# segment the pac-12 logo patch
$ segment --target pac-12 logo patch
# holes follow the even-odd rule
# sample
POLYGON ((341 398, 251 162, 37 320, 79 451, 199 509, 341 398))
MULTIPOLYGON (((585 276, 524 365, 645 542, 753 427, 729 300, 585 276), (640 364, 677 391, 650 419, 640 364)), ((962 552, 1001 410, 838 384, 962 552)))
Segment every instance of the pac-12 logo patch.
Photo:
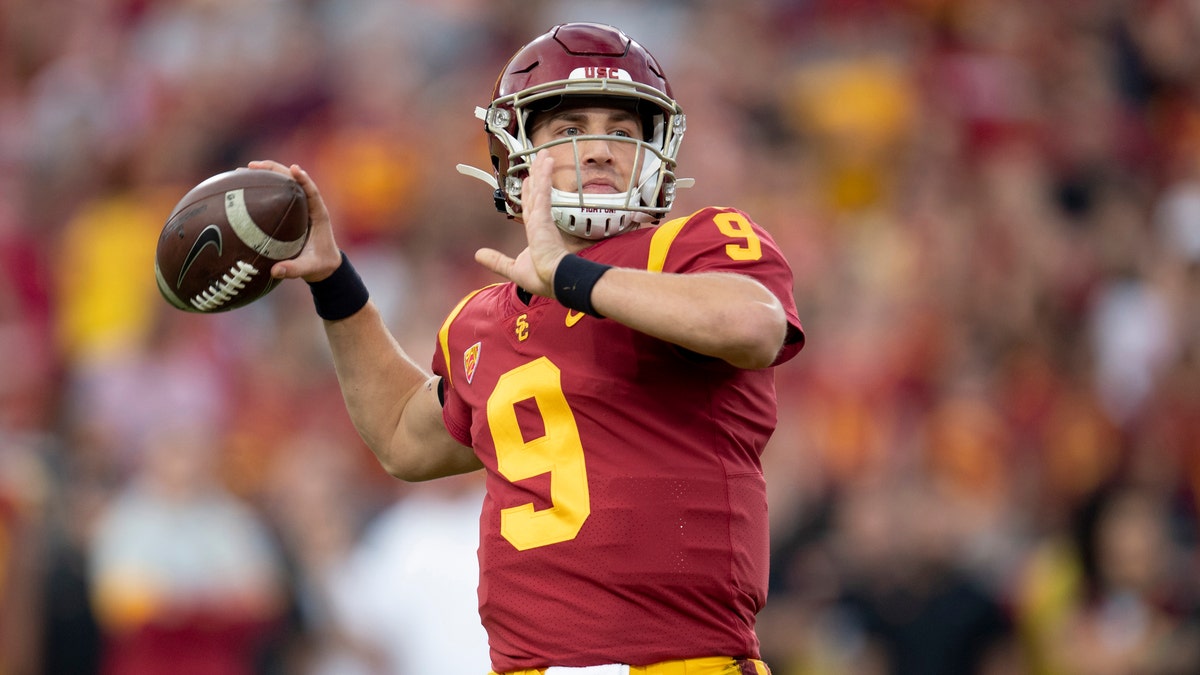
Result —
POLYGON ((477 342, 467 349, 463 354, 465 375, 467 383, 470 384, 472 381, 478 364, 481 347, 481 343, 477 342))

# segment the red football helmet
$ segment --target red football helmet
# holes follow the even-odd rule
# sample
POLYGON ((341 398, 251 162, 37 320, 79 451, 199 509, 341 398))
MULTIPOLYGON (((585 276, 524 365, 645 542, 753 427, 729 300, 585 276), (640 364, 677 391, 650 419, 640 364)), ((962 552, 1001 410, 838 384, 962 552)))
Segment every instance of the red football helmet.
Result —
POLYGON ((599 239, 624 232, 638 222, 656 222, 671 208, 677 184, 674 172, 679 147, 686 127, 685 118, 658 63, 648 51, 617 28, 596 23, 570 23, 558 25, 521 48, 504 67, 495 86, 489 108, 476 108, 476 115, 485 122, 494 174, 460 165, 460 170, 493 185, 497 208, 513 217, 521 213, 521 183, 536 152, 551 144, 580 142, 597 138, 582 135, 534 147, 529 136, 530 115, 568 96, 602 100, 614 98, 635 103, 644 123, 645 139, 605 135, 604 140, 636 143, 640 167, 625 191, 614 194, 569 193, 553 189, 551 209, 559 228, 580 238, 599 239))

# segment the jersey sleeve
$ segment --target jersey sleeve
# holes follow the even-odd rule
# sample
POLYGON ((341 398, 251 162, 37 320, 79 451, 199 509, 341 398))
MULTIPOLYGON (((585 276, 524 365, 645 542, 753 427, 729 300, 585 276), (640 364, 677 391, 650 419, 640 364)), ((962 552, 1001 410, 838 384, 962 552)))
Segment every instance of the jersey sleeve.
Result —
POLYGON ((793 292, 793 275, 790 265, 769 233, 743 212, 730 208, 711 207, 660 225, 652 240, 647 268, 652 271, 673 273, 724 272, 743 274, 758 280, 779 299, 786 313, 789 328, 784 344, 773 365, 778 365, 794 357, 804 347, 805 335, 798 315, 793 292))
POLYGON ((471 423, 472 415, 470 407, 459 394, 456 386, 459 380, 465 377, 465 357, 460 361, 456 361, 453 355, 457 353, 452 343, 452 331, 458 318, 472 298, 485 288, 472 292, 462 299, 448 315, 439 331, 431 365, 433 373, 442 378, 443 396, 443 421, 448 431, 454 439, 465 445, 472 446, 471 423))

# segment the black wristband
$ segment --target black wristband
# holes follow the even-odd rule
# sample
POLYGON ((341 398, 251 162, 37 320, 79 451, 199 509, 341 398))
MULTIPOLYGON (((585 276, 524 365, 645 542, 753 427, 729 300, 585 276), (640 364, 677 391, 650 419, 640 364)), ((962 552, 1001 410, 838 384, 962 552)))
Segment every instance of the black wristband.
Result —
POLYGON ((603 318, 594 308, 591 301, 592 291, 599 278, 613 266, 607 265, 588 260, 573 254, 568 254, 560 262, 555 271, 553 282, 555 298, 567 308, 583 312, 594 317, 603 318))
POLYGON ((342 261, 338 268, 327 278, 317 282, 309 283, 317 313, 323 320, 334 321, 344 319, 356 313, 366 305, 369 299, 369 293, 363 281, 342 251, 342 261))

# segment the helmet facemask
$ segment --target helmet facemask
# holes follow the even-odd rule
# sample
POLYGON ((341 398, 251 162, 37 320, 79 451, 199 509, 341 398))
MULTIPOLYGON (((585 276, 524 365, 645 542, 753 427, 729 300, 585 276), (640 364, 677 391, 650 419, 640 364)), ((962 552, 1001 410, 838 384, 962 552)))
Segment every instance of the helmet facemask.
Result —
POLYGON ((675 172, 676 158, 685 127, 685 118, 676 106, 648 87, 634 83, 620 82, 621 87, 637 91, 638 95, 579 96, 576 92, 582 89, 613 89, 612 80, 569 80, 551 83, 498 100, 484 113, 487 130, 508 150, 508 164, 503 187, 510 215, 517 215, 521 209, 521 183, 538 152, 559 145, 572 144, 577 186, 583 183, 579 144, 590 141, 633 144, 634 148, 633 172, 623 190, 615 193, 568 192, 551 188, 551 212, 557 225, 566 233, 585 239, 601 239, 624 232, 641 223, 656 222, 669 210, 675 196, 676 182, 675 172), (646 138, 600 135, 585 135, 555 139, 537 146, 532 141, 532 123, 535 116, 552 108, 564 97, 579 98, 588 105, 629 107, 631 100, 636 106, 641 118, 646 138))

